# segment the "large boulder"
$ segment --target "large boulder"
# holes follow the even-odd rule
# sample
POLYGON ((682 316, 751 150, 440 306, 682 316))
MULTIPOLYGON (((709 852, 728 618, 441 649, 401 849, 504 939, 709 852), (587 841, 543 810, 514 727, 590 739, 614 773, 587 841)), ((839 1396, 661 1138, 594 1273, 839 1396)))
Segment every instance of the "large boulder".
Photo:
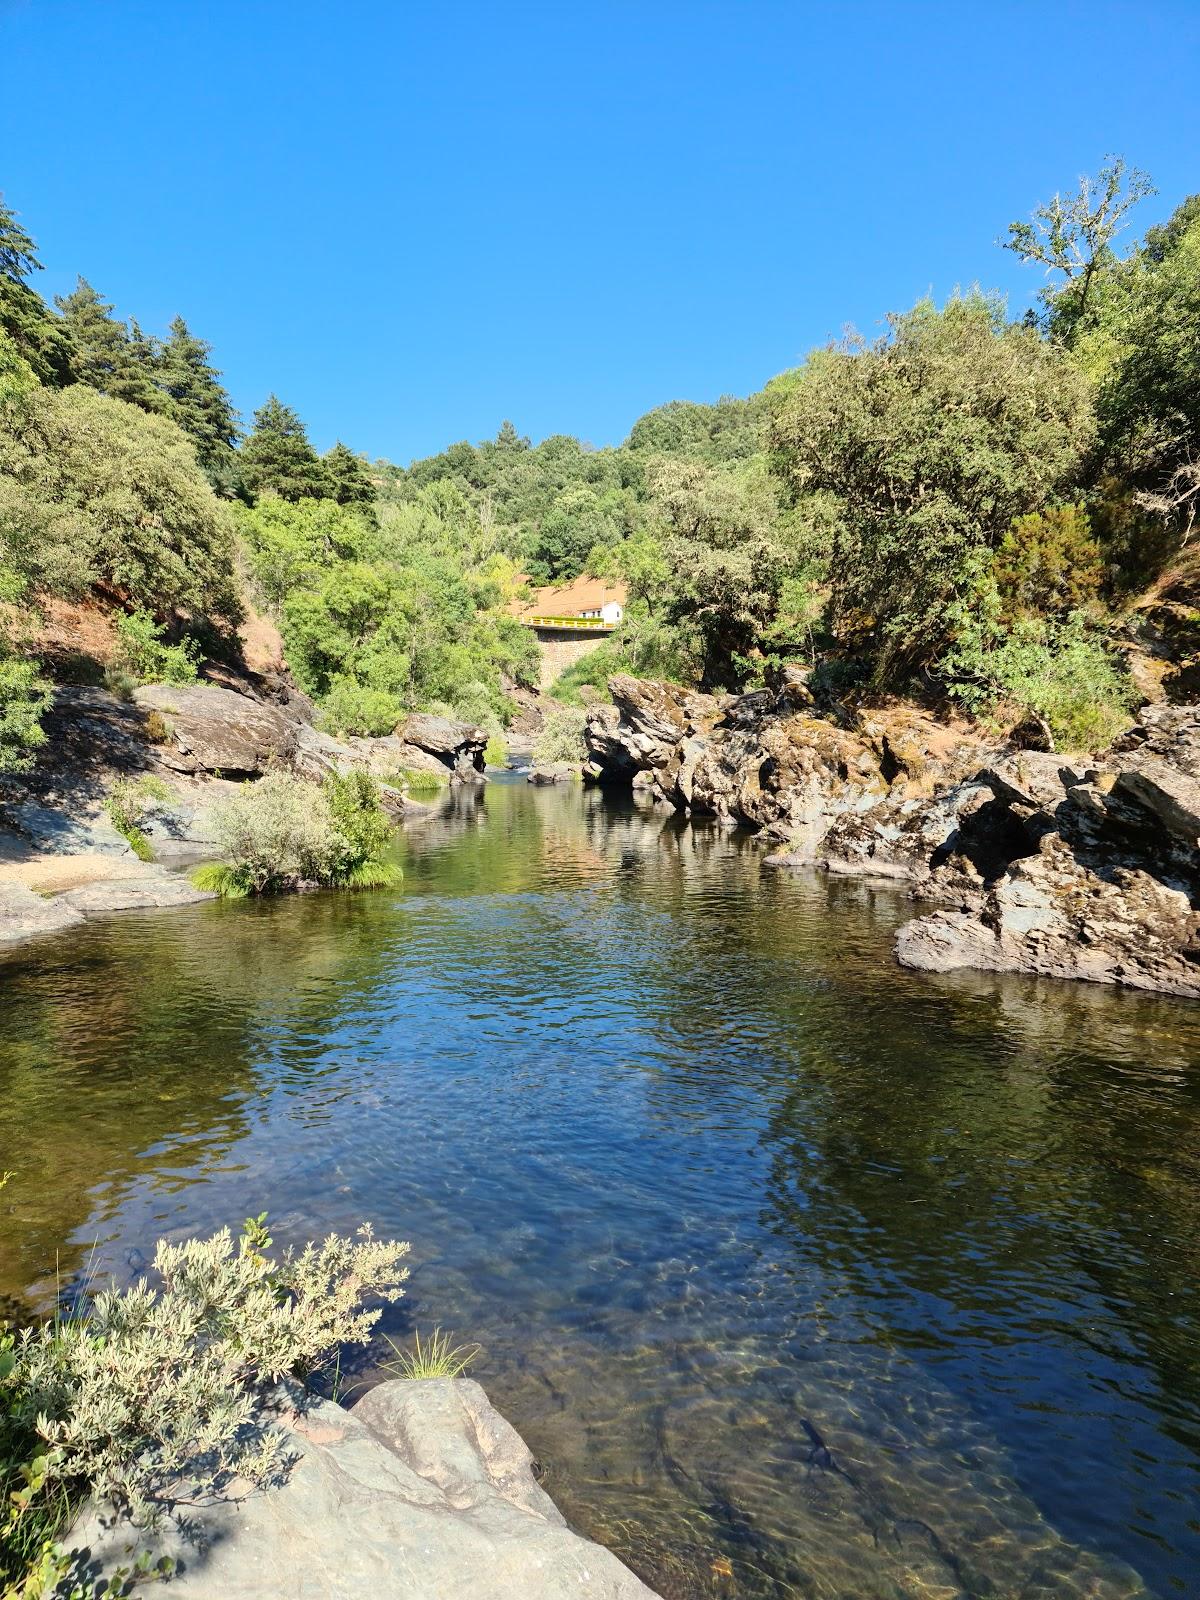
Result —
POLYGON ((571 1600, 654 1600, 653 1594, 608 1551, 573 1533, 534 1477, 532 1458, 524 1443, 472 1380, 391 1381, 370 1392, 349 1412, 325 1401, 284 1417, 295 1462, 282 1485, 188 1508, 185 1526, 175 1523, 149 1539, 134 1528, 105 1528, 95 1513, 84 1517, 67 1542, 79 1555, 106 1570, 127 1563, 137 1547, 174 1556, 178 1564, 169 1589, 182 1600, 571 1600))
POLYGON ((297 722, 283 711, 228 688, 205 683, 187 685, 151 684, 135 690, 135 705, 162 718, 167 735, 156 754, 166 767, 185 773, 210 772, 241 778, 259 777, 272 763, 292 764, 298 748, 297 722))
MULTIPOLYGON (((483 774, 488 736, 486 729, 427 713, 414 712, 409 714, 395 729, 395 737, 401 744, 435 759, 459 779, 473 779, 483 774)), ((405 764, 423 764, 410 758, 405 764)))

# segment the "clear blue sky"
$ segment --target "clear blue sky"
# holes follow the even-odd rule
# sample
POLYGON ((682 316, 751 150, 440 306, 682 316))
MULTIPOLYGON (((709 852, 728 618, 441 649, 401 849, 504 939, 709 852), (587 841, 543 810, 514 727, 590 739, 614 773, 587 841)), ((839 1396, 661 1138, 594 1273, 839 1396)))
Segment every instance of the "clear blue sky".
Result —
POLYGON ((1039 287, 1036 274, 993 246, 1006 224, 1115 150, 1151 172, 1161 192, 1141 213, 1149 224, 1200 185, 1200 1, 959 3, 792 3, 404 4, 391 0, 0 0, 0 187, 41 245, 43 294, 69 291, 77 271, 153 332, 178 311, 207 339, 246 418, 272 389, 299 410, 321 449, 339 436, 355 448, 403 462, 457 439, 491 436, 506 415, 535 439, 562 430, 600 444, 619 441, 639 414, 664 400, 749 392, 851 323, 871 332, 885 312, 975 281, 1006 290, 1019 310, 1039 287))

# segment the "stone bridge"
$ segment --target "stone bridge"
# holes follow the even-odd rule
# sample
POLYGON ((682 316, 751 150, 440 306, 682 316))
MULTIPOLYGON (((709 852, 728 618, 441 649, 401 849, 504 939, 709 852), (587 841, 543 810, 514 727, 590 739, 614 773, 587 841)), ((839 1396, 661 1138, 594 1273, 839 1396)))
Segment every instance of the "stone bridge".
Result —
POLYGON ((582 618, 535 618, 521 619, 535 634, 539 642, 541 661, 539 686, 542 692, 548 692, 561 673, 592 652, 614 631, 614 625, 596 619, 582 618))

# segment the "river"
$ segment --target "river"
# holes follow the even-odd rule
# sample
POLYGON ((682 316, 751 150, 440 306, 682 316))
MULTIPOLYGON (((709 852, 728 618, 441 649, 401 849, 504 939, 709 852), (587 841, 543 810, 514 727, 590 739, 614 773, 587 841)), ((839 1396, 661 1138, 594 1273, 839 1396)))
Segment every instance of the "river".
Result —
MULTIPOLYGON (((17 1173, 0 1198, 0 1315, 23 1316, 90 1281, 134 1279, 160 1236, 205 1231, 268 1209, 277 1245, 360 1223, 413 1241, 410 1292, 380 1326, 401 1344, 438 1326, 483 1349, 472 1372, 528 1441, 563 1512, 667 1595, 912 1600, 940 1597, 1191 1596, 1200 1588, 1200 1009, 1188 1003, 1027 979, 906 974, 891 959, 891 933, 911 907, 893 890, 763 870, 754 841, 579 791, 500 780, 412 829, 401 842, 404 888, 118 915, 0 958, 0 1165, 17 1173)), ((382 1340, 347 1366, 350 1385, 378 1377, 382 1340)))

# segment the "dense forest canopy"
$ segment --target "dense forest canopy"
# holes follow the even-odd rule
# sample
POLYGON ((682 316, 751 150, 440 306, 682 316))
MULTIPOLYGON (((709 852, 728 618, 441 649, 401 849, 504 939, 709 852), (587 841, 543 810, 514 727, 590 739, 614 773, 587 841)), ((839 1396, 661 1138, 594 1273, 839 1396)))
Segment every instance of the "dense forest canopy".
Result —
POLYGON ((537 681, 536 642, 508 613, 525 584, 569 580, 584 572, 626 582, 630 597, 624 626, 561 684, 568 697, 619 667, 734 690, 761 683, 780 662, 798 661, 841 692, 916 691, 953 696, 980 716, 1036 722, 1051 739, 1080 744, 1111 737, 1132 700, 1122 656, 1123 609, 1178 556, 1200 509, 1200 195, 1131 244, 1134 208, 1152 190, 1145 176, 1111 159, 1097 175, 1010 225, 1005 245, 1045 275, 1037 309, 1014 321, 1000 300, 977 291, 891 315, 884 335, 823 348, 749 398, 665 404, 638 420, 621 446, 596 449, 566 434, 533 443, 506 421, 492 441, 457 443, 406 468, 365 460, 341 441, 319 455, 295 409, 271 394, 243 431, 206 343, 178 316, 162 339, 125 320, 86 279, 51 307, 36 293, 37 247, 13 210, 0 210, 0 764, 28 759, 47 692, 25 622, 41 596, 101 594, 150 639, 217 639, 250 603, 278 621, 291 668, 338 732, 383 733, 409 708, 434 706, 501 726, 512 712, 511 687, 537 681))

